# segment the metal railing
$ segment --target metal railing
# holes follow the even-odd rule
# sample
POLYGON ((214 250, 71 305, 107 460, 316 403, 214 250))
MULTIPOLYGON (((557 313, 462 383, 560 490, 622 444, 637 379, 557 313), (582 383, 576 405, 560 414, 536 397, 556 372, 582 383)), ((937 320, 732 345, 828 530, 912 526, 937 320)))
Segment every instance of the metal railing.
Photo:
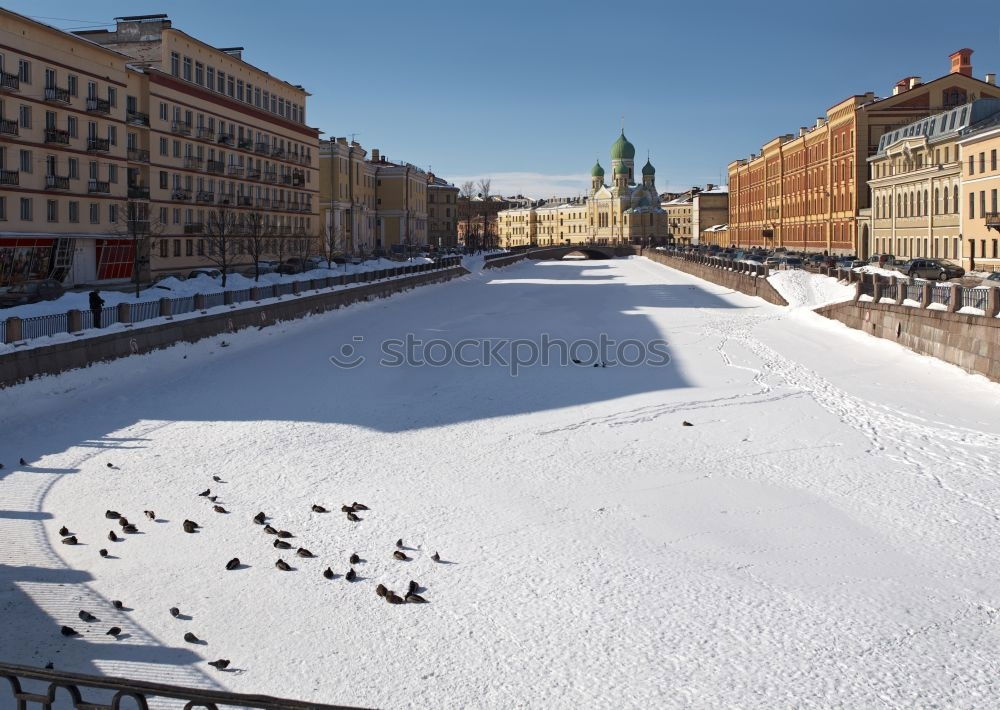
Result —
POLYGON ((204 164, 204 160, 190 155, 184 156, 184 167, 187 169, 202 169, 204 164))
POLYGON ((218 144, 228 145, 231 146, 233 142, 233 133, 221 133, 217 135, 216 140, 218 144))
POLYGON ((215 140, 215 129, 202 126, 198 126, 196 130, 196 136, 198 139, 209 140, 215 140))
POLYGON ((186 201, 191 199, 191 193, 189 190, 179 189, 174 189, 171 194, 171 199, 178 201, 186 201))
POLYGON ((173 121, 171 124, 171 132, 181 135, 190 135, 191 129, 191 124, 186 123, 178 121, 173 121))
POLYGON ((19 184, 19 171, 4 170, 0 170, 0 185, 4 185, 15 186, 19 184))
POLYGON ((150 154, 148 150, 131 148, 127 152, 127 159, 131 162, 135 162, 148 163, 150 159, 150 154))
POLYGON ((65 144, 69 144, 70 140, 70 135, 68 131, 54 128, 46 128, 44 134, 44 143, 65 144))
POLYGON ((946 306, 950 305, 951 297, 951 288, 946 286, 933 286, 931 290, 931 303, 938 303, 946 306))
POLYGON ((207 172, 221 174, 225 170, 225 166, 224 162, 220 161, 212 160, 208 160, 206 164, 206 168, 207 172))
POLYGON ((905 298, 913 301, 922 302, 923 286, 919 284, 905 284, 905 298))
POLYGON ((987 306, 988 296, 989 292, 989 288, 962 288, 962 307, 972 307, 986 311, 987 306))
POLYGON ((46 175, 46 188, 51 189, 69 189, 69 176, 46 175))
MULTIPOLYGON (((347 284, 366 283, 394 276, 408 275, 438 269, 449 268, 460 264, 460 256, 438 258, 433 264, 408 264, 393 268, 352 274, 341 277, 334 276, 257 286, 257 298, 253 300, 254 290, 250 288, 230 290, 166 300, 170 302, 170 313, 178 315, 195 311, 200 299, 200 308, 213 308, 229 303, 234 304, 291 294, 297 289, 304 291, 312 289, 315 282, 319 282, 318 288, 332 287, 341 283, 347 284)), ((69 313, 60 313, 21 319, 21 339, 25 340, 69 332, 69 313)), ((129 303, 129 323, 137 323, 160 318, 162 303, 158 300, 129 303)), ((104 328, 119 323, 119 309, 117 305, 104 307, 101 311, 99 327, 104 328)), ((79 310, 82 330, 96 328, 93 312, 89 310, 79 310)), ((0 342, 6 342, 6 320, 0 320, 0 342)), ((194 225, 185 225, 185 233, 194 225)))
POLYGON ((149 200, 150 196, 150 191, 148 186, 129 186, 127 194, 129 199, 149 200))
POLYGON ((11 119, 4 119, 0 118, 0 134, 11 135, 19 135, 19 128, 17 120, 11 119))
POLYGON ((58 102, 68 104, 71 102, 71 96, 68 89, 57 87, 46 87, 44 90, 44 96, 45 100, 58 102))
POLYGON ((136 111, 128 111, 126 117, 127 122, 134 125, 138 125, 149 126, 149 114, 136 111))
POLYGON ((169 700, 186 702, 185 708, 251 708, 257 710, 352 710, 348 707, 276 698, 271 696, 241 694, 218 690, 190 688, 109 676, 96 676, 0 663, 0 679, 8 681, 2 686, 8 690, 0 691, 0 701, 4 707, 15 707, 19 710, 27 710, 31 702, 46 710, 55 704, 57 697, 70 700, 73 706, 79 708, 110 708, 125 707, 148 708, 151 703, 157 707, 169 700), (37 690, 27 691, 26 687, 36 686, 37 690))
POLYGON ((0 72, 0 89, 12 91, 19 91, 19 75, 5 72, 0 72))
POLYGON ((92 97, 86 99, 86 111, 96 113, 109 114, 111 109, 110 103, 108 100, 92 97))
POLYGON ((215 198, 214 193, 207 191, 199 190, 195 196, 195 201, 201 203, 209 203, 214 202, 215 198))
POLYGON ((98 193, 103 194, 110 193, 110 182, 106 181, 92 180, 88 180, 88 193, 98 193))
POLYGON ((94 137, 88 137, 87 144, 87 150, 95 152, 108 152, 110 149, 110 140, 94 137))

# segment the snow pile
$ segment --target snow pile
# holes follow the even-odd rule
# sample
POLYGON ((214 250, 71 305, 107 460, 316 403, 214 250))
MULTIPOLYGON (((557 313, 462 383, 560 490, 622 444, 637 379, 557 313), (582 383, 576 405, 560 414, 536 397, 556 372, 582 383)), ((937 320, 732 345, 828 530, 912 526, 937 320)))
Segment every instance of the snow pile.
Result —
POLYGON ((767 281, 784 297, 790 307, 812 309, 828 304, 850 300, 854 297, 854 287, 840 282, 831 277, 796 269, 772 271, 767 281))

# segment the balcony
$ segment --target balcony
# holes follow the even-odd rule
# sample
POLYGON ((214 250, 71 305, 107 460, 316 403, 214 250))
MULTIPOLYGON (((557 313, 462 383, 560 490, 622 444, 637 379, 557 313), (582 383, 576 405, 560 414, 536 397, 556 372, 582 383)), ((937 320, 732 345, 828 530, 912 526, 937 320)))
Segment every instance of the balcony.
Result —
POLYGON ((211 141, 215 140, 215 132, 214 128, 210 128, 203 126, 197 126, 195 133, 195 138, 203 140, 211 141))
POLYGON ((130 148, 128 150, 128 154, 127 158, 129 162, 148 163, 150 159, 150 154, 148 150, 130 148))
POLYGON ((13 186, 19 185, 19 171, 0 170, 0 185, 13 186))
POLYGON ((130 235, 145 235, 150 233, 150 220, 127 220, 127 230, 130 235))
POLYGON ((107 100, 96 98, 86 98, 86 111, 92 113, 104 114, 105 115, 110 114, 111 110, 110 102, 107 100))
POLYGON ((261 172, 259 169, 250 167, 246 171, 246 179, 256 180, 261 178, 261 172))
POLYGON ((278 178, 277 172, 271 171, 265 171, 262 177, 263 181, 271 183, 275 183, 278 178))
POLYGON ((254 149, 254 144, 252 138, 245 138, 238 141, 238 148, 245 150, 250 151, 254 149))
POLYGON ((191 126, 190 124, 178 121, 173 121, 171 124, 171 132, 180 135, 189 136, 191 132, 191 126))
POLYGON ((206 170, 210 173, 218 174, 222 174, 225 169, 225 165, 222 161, 208 160, 206 166, 206 170))
POLYGON ((46 189, 55 189, 66 190, 70 189, 70 180, 68 176, 46 175, 46 189))
POLYGON ((290 236, 292 232, 292 229, 290 225, 282 225, 277 227, 277 234, 284 236, 290 236))
POLYGON ((238 205, 242 207, 252 207, 253 202, 251 196, 240 195, 238 198, 238 205))
POLYGON ((1000 232, 1000 213, 994 212, 990 213, 986 213, 984 216, 987 229, 997 229, 998 232, 1000 232))
POLYGON ((171 194, 171 200, 178 201, 187 201, 191 199, 191 193, 189 190, 179 189, 174 189, 171 194))
POLYGON ((267 198, 258 198, 256 201, 256 207, 259 209, 270 209, 270 200, 267 198))
POLYGON ((265 142, 256 142, 254 148, 256 153, 266 154, 270 152, 270 145, 265 142))
POLYGON ((272 209, 277 210, 285 210, 287 205, 285 201, 276 199, 272 201, 272 209))
POLYGON ((17 136, 19 133, 17 121, 12 119, 0 119, 0 134, 17 136))
POLYGON ((303 186, 305 181, 305 177, 304 173, 300 172, 296 172, 292 174, 292 186, 299 187, 303 186))
POLYGON ((150 191, 148 186, 137 186, 130 185, 128 188, 128 199, 149 200, 150 196, 150 191))
POLYGON ((199 170, 203 168, 204 163, 203 159, 192 156, 184 156, 184 167, 188 169, 197 169, 199 170))
POLYGON ((87 144, 87 152, 110 152, 110 140, 93 137, 88 137, 87 144))
POLYGON ((203 223, 198 222, 196 223, 188 223, 184 224, 184 234, 199 234, 204 231, 204 227, 203 223))
POLYGON ((50 101, 67 105, 71 103, 71 97, 70 92, 66 89, 55 87, 46 87, 44 90, 44 98, 46 101, 50 101))
POLYGON ((149 126, 149 118, 148 114, 135 111, 127 111, 126 118, 127 123, 134 125, 149 126))
POLYGON ((292 177, 290 173, 285 173, 280 175, 279 182, 284 185, 291 185, 292 181, 292 177))
POLYGON ((218 204, 224 206, 228 206, 232 205, 233 199, 232 195, 228 193, 220 193, 218 200, 218 204))
POLYGON ((110 194, 110 184, 108 181, 88 180, 88 193, 99 194, 110 194))
POLYGON ((19 76, 16 74, 12 74, 4 72, 0 72, 0 90, 9 91, 20 91, 19 82, 19 76))
POLYGON ((285 158, 285 150, 276 146, 271 149, 271 157, 278 158, 285 158))
POLYGON ((70 136, 69 131, 52 128, 46 128, 44 135, 44 142, 48 144, 59 144, 68 145, 70 141, 70 136))
POLYGON ((211 203, 215 201, 214 193, 207 191, 200 190, 196 192, 195 201, 201 203, 211 203))
POLYGON ((228 176, 233 177, 242 178, 244 170, 242 165, 229 165, 226 172, 228 176))

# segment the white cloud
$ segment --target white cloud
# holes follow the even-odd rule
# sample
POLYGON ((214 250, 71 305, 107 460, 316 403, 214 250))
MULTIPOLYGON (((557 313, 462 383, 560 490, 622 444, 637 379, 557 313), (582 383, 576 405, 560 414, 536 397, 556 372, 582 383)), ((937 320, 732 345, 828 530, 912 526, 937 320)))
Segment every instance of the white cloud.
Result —
MULTIPOLYGON (((496 195, 508 196, 520 194, 533 199, 556 197, 586 196, 589 192, 590 184, 590 173, 566 174, 549 174, 533 172, 495 172, 472 176, 441 176, 458 186, 467 181, 478 182, 482 177, 491 179, 491 192, 496 195)), ((657 184, 659 192, 672 191, 683 192, 691 187, 657 184)))

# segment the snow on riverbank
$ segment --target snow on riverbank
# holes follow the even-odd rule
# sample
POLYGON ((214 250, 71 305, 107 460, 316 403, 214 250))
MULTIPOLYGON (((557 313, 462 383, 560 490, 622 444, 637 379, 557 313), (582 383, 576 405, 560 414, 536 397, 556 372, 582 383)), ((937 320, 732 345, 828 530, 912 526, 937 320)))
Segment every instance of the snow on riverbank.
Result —
POLYGON ((850 300, 854 294, 854 286, 840 283, 834 278, 797 269, 771 271, 768 281, 786 300, 790 307, 814 309, 823 305, 850 300))
POLYGON ((301 320, 214 338, 0 390, 0 482, 4 627, 0 661, 122 676, 368 707, 994 707, 1000 698, 996 684, 1000 577, 993 542, 1000 534, 1000 483, 987 464, 1000 443, 1000 386, 821 318, 807 318, 643 259, 522 263, 301 320), (407 335, 451 343, 487 338, 541 338, 665 339, 672 360, 664 367, 527 366, 514 378, 504 366, 378 366, 380 343, 407 335), (379 582, 401 593, 413 579, 429 604, 387 605, 374 591, 379 582), (107 508, 125 513, 141 532, 109 543, 107 508), (286 551, 250 519, 259 510, 293 536, 286 551), (350 343, 369 360, 353 369, 335 369, 328 359, 350 343), (355 500, 371 507, 353 524, 338 510, 355 500), (229 513, 217 513, 199 493, 208 487, 229 513), (81 546, 60 545, 61 524, 79 536, 81 546), (355 583, 345 581, 351 552, 360 555, 355 583), (216 672, 206 661, 231 658, 233 673, 216 672), (182 532, 185 517, 202 525, 197 535, 182 532), (60 636, 62 623, 81 631, 81 639, 60 636), (113 623, 125 631, 119 640, 103 633, 113 623), (393 559, 400 537, 409 561, 393 559), (291 556, 300 545, 318 557, 291 556), (101 621, 80 622, 80 608, 101 621), (294 571, 274 569, 279 555, 294 571), (189 630, 205 643, 185 643, 189 630))

